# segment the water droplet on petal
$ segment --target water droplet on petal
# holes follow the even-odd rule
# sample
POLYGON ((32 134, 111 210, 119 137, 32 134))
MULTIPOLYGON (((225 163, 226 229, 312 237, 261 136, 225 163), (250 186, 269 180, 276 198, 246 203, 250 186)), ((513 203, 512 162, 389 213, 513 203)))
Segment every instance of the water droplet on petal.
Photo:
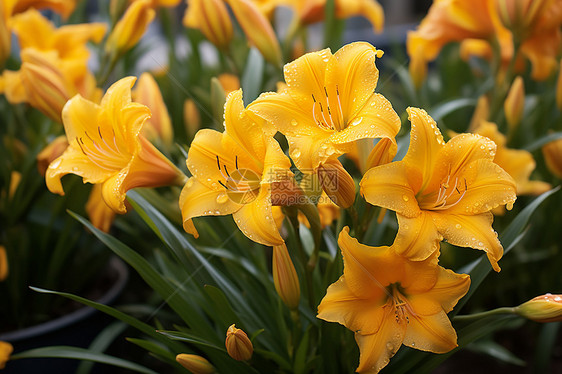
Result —
POLYGON ((409 201, 409 197, 407 195, 403 195, 402 197, 405 202, 409 201))
POLYGON ((227 194, 225 193, 220 193, 216 198, 216 202, 220 204, 226 203, 228 200, 229 199, 227 194))
POLYGON ((463 227, 461 225, 457 223, 455 226, 457 229, 461 229, 463 227))
POLYGON ((292 119, 290 123, 291 123, 292 126, 297 126, 298 124, 298 122, 294 119, 292 119))

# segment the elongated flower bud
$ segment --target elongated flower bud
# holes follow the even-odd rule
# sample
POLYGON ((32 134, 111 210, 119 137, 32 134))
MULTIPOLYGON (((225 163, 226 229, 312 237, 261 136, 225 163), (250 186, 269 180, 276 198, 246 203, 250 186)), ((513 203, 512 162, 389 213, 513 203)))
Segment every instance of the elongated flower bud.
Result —
POLYGON ((13 347, 10 343, 2 341, 0 341, 0 370, 5 368, 5 363, 9 360, 10 356, 13 351, 13 347))
POLYGON ((194 354, 178 354, 176 357, 176 361, 186 369, 195 374, 211 374, 215 372, 213 365, 209 361, 202 357, 194 354))
POLYGON ((233 26, 227 8, 222 0, 190 0, 183 20, 184 26, 200 30, 210 42, 220 49, 226 49, 232 40, 233 32, 233 26))
POLYGON ((543 156, 544 156, 547 166, 551 173, 561 179, 562 179, 562 139, 558 139, 548 143, 542 147, 543 156))
POLYGON ((300 297, 300 289, 299 280, 294 266, 286 246, 285 244, 273 247, 273 263, 272 267, 273 273, 273 278, 276 291, 283 301, 290 309, 294 309, 298 308, 300 297))
MULTIPOLYGON (((4 246, 0 245, 0 282, 5 280, 7 278, 9 270, 7 256, 6 250, 4 246)), ((1 363, 1 356, 0 359, 0 368, 2 368, 1 363)))
POLYGON ((538 322, 553 322, 562 321, 562 295, 553 295, 549 293, 541 296, 538 296, 522 304, 515 308, 516 313, 525 318, 538 322))
POLYGON ((192 139, 200 128, 201 124, 201 118, 199 110, 195 102, 191 99, 186 99, 184 103, 183 109, 184 123, 189 140, 192 139))
POLYGON ((266 60, 275 65, 280 66, 282 62, 281 50, 278 40, 272 27, 265 15, 260 12, 256 4, 249 0, 226 0, 230 6, 238 22, 242 28, 249 42, 259 50, 266 60))
POLYGON ((235 327, 235 324, 233 324, 227 329, 226 339, 225 343, 227 351, 230 356, 236 360, 241 361, 245 361, 250 359, 253 353, 253 347, 252 343, 244 331, 235 327))
POLYGON ((155 15, 155 11, 152 9, 150 0, 137 0, 129 6, 122 18, 118 21, 108 38, 105 47, 106 51, 114 55, 119 55, 125 52, 137 44, 155 15))
POLYGON ((339 161, 335 159, 335 161, 325 163, 319 166, 318 171, 319 182, 323 189, 333 202, 344 209, 352 205, 355 200, 356 189, 354 180, 339 161))
POLYGON ((511 131, 517 128, 521 120, 523 113, 525 98, 524 86, 523 79, 518 75, 513 82, 506 98, 504 102, 504 110, 507 121, 511 131))
POLYGON ((69 92, 68 88, 65 84, 65 79, 62 72, 58 67, 54 65, 52 60, 38 51, 31 49, 27 49, 22 52, 21 81, 26 90, 28 102, 34 107, 57 122, 62 123, 61 115, 62 109, 66 103, 75 92, 69 92))
POLYGON ((385 164, 390 163, 396 155, 397 151, 397 145, 392 139, 388 138, 381 138, 370 153, 366 163, 366 170, 378 166, 385 164))

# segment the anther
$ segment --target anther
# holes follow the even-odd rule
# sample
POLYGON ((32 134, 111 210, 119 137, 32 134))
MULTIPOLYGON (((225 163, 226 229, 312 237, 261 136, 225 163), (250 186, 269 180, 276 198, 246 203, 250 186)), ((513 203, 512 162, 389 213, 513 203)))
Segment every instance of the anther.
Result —
POLYGON ((217 162, 217 166, 220 172, 221 169, 219 157, 217 154, 216 158, 217 162))

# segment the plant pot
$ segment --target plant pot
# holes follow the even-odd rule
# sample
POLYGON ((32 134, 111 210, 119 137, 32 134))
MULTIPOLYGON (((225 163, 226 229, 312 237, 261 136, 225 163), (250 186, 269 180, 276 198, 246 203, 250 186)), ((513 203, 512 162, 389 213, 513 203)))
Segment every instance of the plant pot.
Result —
MULTIPOLYGON (((79 347, 87 347, 97 335, 112 319, 90 307, 82 307, 66 315, 41 324, 22 329, 1 334, 0 340, 10 342, 14 347, 14 353, 36 348, 48 346, 65 345, 79 347)), ((43 374, 68 373, 74 372, 78 364, 77 360, 57 359, 23 359, 8 362, 1 374, 39 373, 43 374)), ((101 296, 94 301, 103 304, 110 304, 121 294, 128 280, 128 268, 118 257, 112 257, 109 262, 108 269, 103 275, 114 281, 101 296)))

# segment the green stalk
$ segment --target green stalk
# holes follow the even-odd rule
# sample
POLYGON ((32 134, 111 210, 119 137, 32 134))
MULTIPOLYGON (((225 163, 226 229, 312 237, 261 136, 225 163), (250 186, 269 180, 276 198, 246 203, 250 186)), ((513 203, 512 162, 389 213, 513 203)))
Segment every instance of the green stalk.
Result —
POLYGON ((453 317, 454 322, 468 322, 484 318, 489 316, 505 314, 515 314, 516 307, 502 307, 499 308, 483 312, 466 315, 458 315, 453 317))

